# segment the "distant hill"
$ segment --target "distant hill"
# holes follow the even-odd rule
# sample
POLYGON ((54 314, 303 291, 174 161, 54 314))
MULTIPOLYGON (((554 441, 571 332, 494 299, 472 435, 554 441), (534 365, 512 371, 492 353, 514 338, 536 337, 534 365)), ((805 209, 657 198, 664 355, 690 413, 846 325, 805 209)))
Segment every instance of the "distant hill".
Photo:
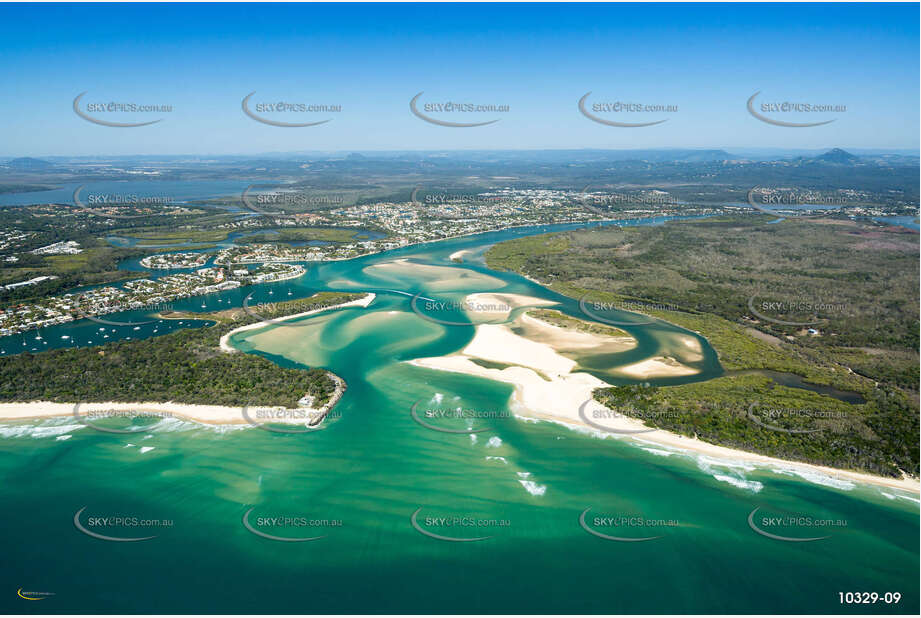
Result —
POLYGON ((815 158, 816 161, 838 164, 851 164, 861 162, 861 158, 839 148, 835 148, 815 158))
POLYGON ((723 150, 690 150, 688 151, 678 151, 673 154, 674 158, 670 159, 675 161, 692 162, 722 161, 735 159, 739 158, 723 150))
POLYGON ((26 171, 45 170, 56 166, 52 163, 39 159, 28 157, 22 157, 13 159, 7 162, 6 166, 11 169, 26 171))
POLYGON ((797 157, 794 162, 802 164, 822 164, 851 166, 866 163, 862 158, 839 148, 835 148, 823 154, 813 157, 797 157))

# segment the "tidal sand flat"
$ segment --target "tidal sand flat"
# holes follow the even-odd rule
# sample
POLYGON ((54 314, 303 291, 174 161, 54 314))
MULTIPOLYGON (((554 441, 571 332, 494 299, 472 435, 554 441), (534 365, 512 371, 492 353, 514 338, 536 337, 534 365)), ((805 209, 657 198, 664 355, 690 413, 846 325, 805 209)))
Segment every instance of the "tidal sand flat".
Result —
POLYGON ((467 268, 434 265, 414 262, 406 258, 402 258, 373 264, 365 267, 362 271, 364 275, 381 281, 384 286, 390 285, 402 290, 407 280, 413 280, 434 292, 476 289, 499 289, 506 286, 501 279, 467 268))
POLYGON ((623 374, 627 376, 639 379, 649 379, 667 377, 676 377, 693 375, 699 372, 698 370, 684 365, 673 358, 664 356, 652 358, 612 370, 614 372, 623 374))
POLYGON ((530 307, 551 306, 557 303, 528 295, 509 293, 479 293, 467 294, 464 300, 464 305, 472 320, 478 322, 484 321, 499 322, 508 319, 515 309, 523 307, 530 307))
MULTIPOLYGON (((482 324, 475 326, 475 336, 459 353, 442 357, 419 358, 411 361, 415 365, 495 379, 515 385, 514 402, 522 414, 584 424, 578 413, 579 407, 592 399, 593 390, 612 386, 607 382, 579 369, 577 360, 570 355, 592 351, 623 352, 637 346, 633 337, 591 333, 562 327, 523 314, 510 324, 482 324)), ((633 373, 640 377, 693 375, 697 370, 657 358, 626 366, 624 373, 633 373)), ((508 295, 488 295, 479 294, 466 297, 481 302, 504 302, 523 307, 539 299, 508 295)), ((638 421, 623 419, 630 426, 646 427, 638 421)))
MULTIPOLYGON (((562 349, 597 348, 614 344, 602 336, 561 328, 531 318, 529 325, 532 333, 539 333, 538 341, 514 332, 511 325, 483 324, 476 326, 474 337, 459 353, 447 356, 412 359, 411 363, 418 366, 468 374, 504 382, 514 385, 513 401, 521 412, 543 418, 578 420, 577 407, 591 398, 593 389, 611 386, 597 377, 577 370, 578 362, 560 353, 556 346, 562 349)), ((490 298, 504 302, 528 303, 533 299, 521 298, 510 298, 506 295, 503 299, 490 298)), ((615 344, 623 348, 630 348, 629 336, 618 340, 615 344)), ((516 322, 527 319, 522 315, 516 322)), ((484 295, 476 295, 480 301, 484 295)))
POLYGON ((238 350, 230 345, 229 341, 231 337, 239 333, 257 329, 290 320, 296 320, 308 316, 340 308, 355 306, 365 308, 375 299, 375 293, 370 293, 363 297, 363 298, 336 305, 280 317, 262 321, 252 324, 242 326, 227 333, 220 338, 220 346, 221 350, 228 353, 232 353, 238 350))
POLYGON ((393 310, 387 303, 382 303, 378 309, 363 309, 347 308, 340 313, 308 316, 288 325, 271 325, 262 329, 237 334, 229 343, 245 351, 270 351, 273 359, 283 358, 306 367, 330 367, 338 376, 344 367, 359 365, 367 356, 366 349, 373 349, 375 354, 398 355, 405 349, 434 343, 445 335, 444 327, 421 318, 410 312, 393 310))
POLYGON ((635 338, 622 331, 618 332, 614 328, 606 329, 612 332, 587 332, 555 325, 535 317, 528 313, 523 313, 515 323, 510 326, 514 332, 529 340, 547 344, 564 355, 574 355, 616 353, 624 352, 636 348, 637 343, 635 338))
MULTIPOLYGON (((571 426, 578 426, 615 437, 633 437, 638 441, 720 459, 767 467, 801 470, 819 475, 919 493, 921 489, 918 480, 890 478, 784 460, 719 446, 663 430, 653 430, 640 420, 614 413, 593 400, 594 389, 609 387, 609 383, 578 369, 576 361, 563 355, 562 350, 582 350, 614 345, 627 350, 636 344, 630 337, 614 337, 615 342, 606 342, 604 336, 554 326, 524 314, 516 322, 529 324, 533 329, 531 338, 516 334, 510 325, 483 324, 476 326, 475 338, 459 353, 445 356, 413 359, 410 364, 431 369, 465 374, 504 382, 515 386, 509 406, 520 416, 558 422, 571 426)), ((694 375, 698 370, 683 365, 671 357, 656 357, 613 370, 642 379, 656 377, 694 375)), ((688 336, 675 336, 675 342, 684 348, 684 354, 693 357, 700 354, 697 341, 688 336)))

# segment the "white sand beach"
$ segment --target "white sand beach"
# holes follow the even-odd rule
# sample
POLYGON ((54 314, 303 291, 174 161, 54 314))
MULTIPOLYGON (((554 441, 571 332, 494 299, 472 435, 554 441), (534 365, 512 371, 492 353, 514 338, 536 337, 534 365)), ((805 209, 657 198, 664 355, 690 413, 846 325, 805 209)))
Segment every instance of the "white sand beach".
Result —
MULTIPOLYGON (((208 424, 245 424, 249 422, 244 416, 242 407, 236 407, 165 402, 94 402, 79 404, 78 414, 82 416, 90 414, 99 415, 126 416, 128 412, 178 418, 208 424)), ((0 403, 0 420, 21 420, 68 416, 74 414, 76 403, 59 403, 42 401, 0 403)), ((312 425, 318 423, 339 400, 345 391, 345 383, 337 376, 330 374, 336 383, 336 389, 329 402, 320 408, 302 406, 291 411, 298 413, 287 416, 281 413, 272 415, 272 423, 304 424, 305 418, 312 425)), ((264 327, 279 321, 294 319, 333 309, 351 306, 367 307, 375 297, 375 293, 370 293, 360 299, 296 314, 274 318, 272 322, 264 321, 239 327, 225 334, 220 341, 221 350, 228 353, 238 352, 228 344, 229 337, 235 333, 264 327)), ((250 419, 260 416, 259 411, 270 411, 281 412, 286 408, 265 406, 253 406, 248 408, 250 419)))
MULTIPOLYGON (((917 479, 896 479, 780 459, 716 445, 663 430, 652 430, 641 421, 621 415, 595 415, 596 410, 606 410, 592 398, 593 389, 611 386, 601 379, 583 372, 572 372, 578 363, 558 353, 557 345, 563 345, 564 335, 557 335, 556 345, 531 340, 514 334, 507 325, 478 325, 472 341, 459 353, 447 356, 415 359, 407 362, 416 366, 477 376, 514 385, 511 408, 520 416, 591 428, 596 431, 612 430, 611 434, 644 444, 656 444, 670 449, 706 455, 713 458, 748 463, 765 468, 795 469, 828 477, 921 493, 921 485, 917 479), (475 360, 510 366, 490 368, 477 364, 475 360), (588 422, 580 415, 579 410, 587 402, 583 410, 588 422)), ((687 375, 696 371, 671 359, 657 357, 633 364, 624 369, 638 377, 673 375, 687 375)), ((557 327, 540 322, 546 327, 566 331, 576 345, 587 345, 586 337, 598 336, 557 327)), ((524 315, 524 319, 539 321, 524 315)))
POLYGON ((616 372, 640 379, 644 379, 675 376, 681 376, 692 375, 699 372, 698 370, 685 366, 670 357, 656 357, 648 359, 629 365, 618 368, 616 372))
MULTIPOLYGON (((142 415, 153 415, 165 417, 173 417, 208 424, 243 424, 248 422, 244 419, 241 407, 186 404, 171 402, 140 402, 136 403, 116 402, 79 404, 78 416, 127 416, 126 412, 142 415)), ((70 416, 74 414, 74 409, 77 404, 39 401, 16 403, 0 403, 0 420, 21 420, 70 416)))
POLYGON ((190 404, 171 402, 136 402, 57 403, 44 401, 0 403, 0 421, 11 421, 70 416, 88 417, 92 419, 111 417, 151 416, 182 419, 210 425, 237 425, 269 422, 261 419, 271 419, 272 423, 315 426, 321 422, 326 415, 340 400, 346 389, 346 383, 337 376, 331 375, 336 384, 336 389, 326 404, 319 408, 304 406, 292 409, 279 406, 250 406, 242 407, 190 404))

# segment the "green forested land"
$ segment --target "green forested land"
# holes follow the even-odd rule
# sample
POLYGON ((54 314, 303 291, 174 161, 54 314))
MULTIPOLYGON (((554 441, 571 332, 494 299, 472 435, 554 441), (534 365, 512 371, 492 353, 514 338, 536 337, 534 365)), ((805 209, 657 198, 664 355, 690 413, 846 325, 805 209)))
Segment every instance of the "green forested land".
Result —
POLYGON ((527 314, 533 317, 558 327, 570 329, 592 334, 615 337, 624 337, 629 335, 624 331, 612 326, 584 320, 576 319, 561 312, 556 310, 544 309, 528 309, 527 314))
POLYGON ((648 405, 655 413, 640 415, 648 424, 728 446, 801 461, 890 475, 903 471, 918 476, 918 234, 896 228, 840 222, 833 224, 795 220, 766 225, 773 218, 755 215, 674 222, 662 226, 584 230, 517 239, 498 244, 485 255, 490 267, 512 269, 547 283, 555 290, 577 299, 590 292, 593 301, 643 301, 660 306, 643 312, 702 334, 716 350, 725 369, 767 369, 798 374, 809 382, 859 392, 867 401, 863 404, 849 404, 809 391, 784 387, 763 376, 731 375, 702 383, 656 388, 640 395, 620 386, 595 392, 597 400, 617 406, 625 415, 648 405), (822 315, 821 336, 809 336, 804 329, 751 319, 747 299, 758 293, 779 298, 808 298, 845 307, 844 311, 822 315), (839 410, 843 416, 833 421, 813 416, 782 415, 769 423, 790 430, 821 427, 821 432, 793 434, 763 428, 747 418, 748 407, 755 401, 774 409, 810 411, 814 416, 839 410))
POLYGON ((186 229, 179 230, 167 228, 158 228, 153 230, 140 230, 127 232, 131 237, 139 240, 143 240, 145 244, 159 243, 162 244, 178 242, 219 242, 227 239, 230 232, 226 230, 186 229))
POLYGON ((246 243, 271 243, 276 242, 280 243, 301 242, 315 240, 330 242, 348 242, 353 241, 353 236, 362 230, 356 229, 341 229, 329 227, 299 227, 295 228, 283 228, 278 230, 277 234, 254 234, 246 237, 246 243))
MULTIPOLYGON (((487 254, 491 264, 517 271, 524 270, 543 281, 565 281, 577 286, 715 314, 733 321, 750 314, 747 304, 750 297, 803 299, 845 305, 843 310, 817 314, 825 336, 799 342, 811 346, 884 346, 900 349, 915 349, 918 345, 917 281, 919 272, 918 233, 900 228, 842 221, 828 224, 794 219, 768 225, 772 217, 758 215, 682 221, 654 227, 605 228, 531 237, 500 243, 487 254)), ((757 328, 778 336, 797 336, 798 327, 762 322, 757 328)))
MULTIPOLYGON (((241 312, 232 319, 222 312, 218 314, 192 314, 196 317, 216 320, 214 326, 183 330, 145 340, 116 342, 90 348, 64 349, 0 358, 0 401, 30 401, 41 400, 61 402, 119 401, 124 402, 155 401, 233 406, 256 405, 296 407, 297 401, 307 393, 315 396, 317 406, 326 403, 336 387, 326 370, 318 369, 303 370, 283 368, 257 355, 223 353, 219 348, 220 337, 234 328, 258 320, 241 312)), ((281 316, 296 303, 309 302, 323 307, 353 300, 362 295, 326 293, 299 301, 290 301, 259 309, 264 318, 281 316)))
POLYGON ((594 394, 598 401, 628 416, 643 418, 647 425, 699 438, 708 442, 771 456, 846 469, 860 470, 887 476, 898 476, 901 470, 917 477, 919 456, 917 435, 919 430, 917 409, 903 392, 890 389, 875 389, 866 404, 853 405, 805 390, 785 387, 774 383, 770 378, 754 375, 724 376, 707 382, 668 387, 651 387, 645 398, 638 398, 633 392, 621 393, 623 387, 602 388, 594 394), (749 418, 749 408, 757 402, 751 413, 763 423, 789 430, 811 433, 787 433, 763 427, 749 418), (772 410, 781 410, 781 415, 764 414, 772 410))

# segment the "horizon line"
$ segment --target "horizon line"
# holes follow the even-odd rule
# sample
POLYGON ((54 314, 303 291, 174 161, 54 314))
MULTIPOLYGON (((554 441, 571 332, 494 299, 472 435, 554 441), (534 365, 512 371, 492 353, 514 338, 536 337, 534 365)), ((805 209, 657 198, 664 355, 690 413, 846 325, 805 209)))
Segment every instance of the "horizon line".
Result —
POLYGON ((797 148, 768 146, 702 147, 676 147, 637 148, 529 148, 517 149, 511 148, 493 149, 472 148, 466 149, 357 149, 247 152, 223 153, 144 153, 122 154, 54 154, 32 155, 1 155, 9 160, 24 158, 56 158, 153 157, 241 157, 264 156, 290 156, 342 154, 382 153, 503 153, 576 152, 625 153, 629 152, 722 151, 728 154, 735 154, 730 150, 801 152, 843 150, 849 152, 860 152, 882 154, 912 154, 921 157, 921 149, 909 147, 857 147, 835 146, 804 148, 797 148))

